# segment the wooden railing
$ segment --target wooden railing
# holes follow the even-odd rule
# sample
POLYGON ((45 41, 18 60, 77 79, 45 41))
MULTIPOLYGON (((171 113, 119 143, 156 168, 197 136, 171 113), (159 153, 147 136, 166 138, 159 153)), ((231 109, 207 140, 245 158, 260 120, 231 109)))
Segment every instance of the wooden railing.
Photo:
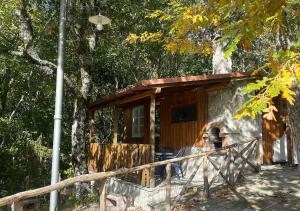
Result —
POLYGON ((210 196, 210 188, 214 181, 217 175, 220 175, 229 186, 232 187, 237 183, 237 179, 244 169, 246 164, 253 168, 256 172, 260 171, 260 150, 261 140, 254 140, 240 144, 233 144, 220 149, 197 154, 193 154, 178 158, 156 162, 130 168, 123 168, 112 171, 88 174, 70 178, 55 184, 32 190, 22 192, 9 196, 0 199, 0 206, 11 204, 13 210, 17 203, 25 199, 49 193, 52 191, 57 190, 73 185, 78 182, 101 181, 99 193, 100 193, 100 210, 105 210, 106 192, 106 182, 108 178, 143 170, 160 166, 166 165, 166 196, 165 200, 166 204, 166 210, 171 210, 171 164, 175 162, 180 162, 188 159, 197 158, 203 158, 198 160, 195 170, 187 181, 180 194, 181 195, 193 178, 198 169, 202 167, 203 169, 204 193, 208 199, 210 196), (224 156, 223 162, 219 165, 213 161, 212 157, 220 155, 218 156, 224 156), (213 174, 210 182, 209 180, 208 173, 209 165, 212 165, 215 170, 214 175, 213 174), (256 160, 253 164, 249 159, 252 153, 256 148, 256 160), (244 144, 247 146, 238 152, 235 148, 244 144), (235 163, 237 158, 241 158, 243 162, 235 163))
POLYGON ((154 162, 151 158, 151 145, 147 144, 106 144, 90 143, 88 164, 89 170, 96 172, 103 172, 115 170, 121 168, 129 168, 149 163, 154 162))

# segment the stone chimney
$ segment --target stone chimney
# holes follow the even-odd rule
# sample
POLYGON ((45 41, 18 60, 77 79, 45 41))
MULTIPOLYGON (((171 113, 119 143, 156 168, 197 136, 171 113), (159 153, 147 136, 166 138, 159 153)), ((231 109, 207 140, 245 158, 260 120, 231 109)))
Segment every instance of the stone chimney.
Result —
POLYGON ((226 45, 226 41, 222 41, 224 42, 216 43, 213 45, 214 51, 212 62, 213 66, 213 74, 222 74, 231 73, 232 71, 232 62, 231 57, 225 58, 225 53, 224 48, 226 45))

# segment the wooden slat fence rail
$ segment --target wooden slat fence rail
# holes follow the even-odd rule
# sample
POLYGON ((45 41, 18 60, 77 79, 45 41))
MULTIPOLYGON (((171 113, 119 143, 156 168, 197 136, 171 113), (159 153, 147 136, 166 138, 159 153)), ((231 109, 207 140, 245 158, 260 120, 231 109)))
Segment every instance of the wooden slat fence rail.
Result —
MULTIPOLYGON (((261 141, 253 140, 239 144, 233 144, 216 150, 195 154, 193 154, 182 157, 146 164, 130 168, 123 168, 112 171, 95 173, 82 175, 64 180, 55 184, 32 190, 22 192, 9 196, 0 199, 0 206, 11 204, 13 208, 15 204, 23 200, 49 193, 55 190, 59 190, 79 182, 101 181, 100 192, 100 210, 105 210, 105 192, 106 180, 111 177, 128 174, 129 173, 160 166, 166 165, 167 178, 166 193, 166 206, 167 210, 170 210, 172 206, 171 201, 171 180, 170 163, 179 162, 189 159, 196 158, 203 158, 204 160, 200 162, 198 168, 203 168, 204 173, 204 192, 208 198, 210 195, 210 187, 215 177, 214 175, 210 182, 207 173, 208 165, 211 164, 216 171, 230 187, 234 186, 236 182, 240 172, 236 172, 233 168, 240 169, 242 171, 246 163, 256 171, 256 172, 260 170, 260 151, 256 150, 257 155, 255 157, 256 162, 254 165, 249 159, 249 153, 252 153, 253 149, 258 149, 257 144, 261 144, 261 141), (225 156, 225 160, 227 159, 228 164, 224 165, 226 170, 228 166, 231 166, 228 171, 224 173, 223 163, 219 166, 212 160, 216 156, 225 156), (239 152, 235 148, 247 143, 250 143, 239 152), (240 163, 234 163, 239 157, 243 161, 240 163), (244 154, 248 153, 248 155, 244 154)), ((188 182, 192 180, 189 178, 188 182)), ((187 187, 183 187, 184 190, 187 187)))
POLYGON ((130 168, 141 165, 153 162, 151 158, 151 144, 105 144, 91 143, 89 149, 88 164, 89 170, 96 172, 105 172, 115 170, 123 167, 126 168, 130 168))

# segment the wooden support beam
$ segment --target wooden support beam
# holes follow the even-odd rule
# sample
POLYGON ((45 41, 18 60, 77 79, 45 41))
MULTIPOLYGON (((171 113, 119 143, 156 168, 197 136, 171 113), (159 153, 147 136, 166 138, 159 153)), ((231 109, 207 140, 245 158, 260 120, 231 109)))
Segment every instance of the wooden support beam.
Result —
POLYGON ((106 184, 107 180, 106 178, 102 180, 101 179, 99 190, 99 210, 101 211, 105 211, 106 209, 106 184))
POLYGON ((115 105, 113 112, 113 143, 116 144, 118 143, 118 129, 119 129, 118 127, 119 123, 118 125, 119 121, 119 116, 120 112, 118 108, 115 105))
POLYGON ((206 198, 210 198, 209 186, 208 177, 208 158, 206 157, 202 158, 204 159, 203 164, 203 173, 204 187, 204 191, 206 198))
POLYGON ((118 104, 119 105, 131 102, 142 99, 147 97, 151 97, 151 99, 153 95, 154 97, 156 93, 157 94, 161 92, 161 89, 160 88, 156 88, 156 89, 151 90, 143 92, 144 93, 137 94, 131 97, 126 98, 115 102, 115 104, 118 104))
POLYGON ((157 94, 161 92, 161 88, 155 88, 153 89, 136 94, 135 94, 131 96, 124 97, 120 99, 115 99, 110 101, 106 100, 105 99, 98 102, 96 102, 89 106, 89 109, 93 111, 101 109, 112 106, 125 104, 128 103, 146 98, 157 94))
MULTIPOLYGON (((150 105, 150 122, 149 142, 151 146, 151 162, 154 162, 155 160, 155 95, 153 95, 151 96, 150 105)), ((150 187, 155 187, 155 179, 154 175, 155 173, 155 169, 153 166, 150 171, 150 187)))
POLYGON ((166 201, 165 199, 166 205, 166 211, 170 211, 171 209, 171 163, 168 163, 166 166, 166 201))

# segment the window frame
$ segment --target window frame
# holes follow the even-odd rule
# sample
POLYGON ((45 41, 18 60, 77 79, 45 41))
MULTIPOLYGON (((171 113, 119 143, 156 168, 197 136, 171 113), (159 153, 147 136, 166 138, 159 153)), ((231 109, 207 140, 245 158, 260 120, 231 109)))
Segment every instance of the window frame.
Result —
POLYGON ((197 103, 190 103, 192 104, 187 104, 183 105, 173 106, 171 109, 171 122, 172 124, 181 123, 196 121, 197 121, 198 117, 198 112, 197 103), (178 112, 182 112, 186 109, 191 109, 191 108, 193 109, 191 114, 194 114, 185 119, 181 119, 176 116, 177 114, 178 116, 178 112))
POLYGON ((132 123, 131 134, 132 138, 142 138, 144 137, 144 133, 145 115, 145 109, 144 105, 140 105, 132 108, 132 112, 131 125, 132 123))

